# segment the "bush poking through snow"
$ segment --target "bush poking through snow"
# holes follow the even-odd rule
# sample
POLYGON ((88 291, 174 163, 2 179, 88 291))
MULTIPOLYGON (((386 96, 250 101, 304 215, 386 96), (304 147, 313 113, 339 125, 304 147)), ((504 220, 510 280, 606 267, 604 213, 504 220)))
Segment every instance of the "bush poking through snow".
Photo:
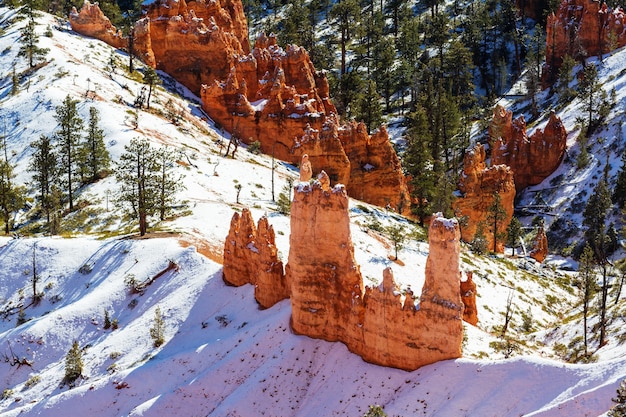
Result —
POLYGON ((157 307, 155 311, 154 324, 150 329, 150 335, 153 341, 153 346, 157 347, 161 346, 164 342, 164 322, 163 317, 161 313, 160 307, 157 307))
POLYGON ((82 356, 82 351, 79 346, 77 341, 75 340, 72 345, 65 358, 65 376, 63 380, 62 385, 66 384, 71 388, 75 386, 75 382, 78 378, 82 376, 83 365, 82 356))
POLYGON ((384 412, 383 408, 379 405, 370 405, 369 408, 368 412, 363 416, 366 417, 387 417, 387 414, 384 412))
POLYGON ((623 380, 617 390, 617 397, 611 400, 617 404, 609 411, 608 416, 611 417, 626 417, 626 380, 623 380))

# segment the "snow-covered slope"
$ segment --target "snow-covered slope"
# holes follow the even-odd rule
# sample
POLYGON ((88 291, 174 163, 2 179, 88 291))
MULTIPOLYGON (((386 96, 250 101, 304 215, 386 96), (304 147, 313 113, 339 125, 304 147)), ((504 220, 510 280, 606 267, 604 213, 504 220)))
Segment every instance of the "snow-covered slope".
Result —
MULTIPOLYGON (((27 170, 31 141, 55 131, 54 109, 68 95, 80 101, 79 110, 86 120, 90 106, 98 107, 112 159, 117 160, 132 137, 146 137, 157 146, 168 145, 182 152, 186 188, 179 196, 189 206, 177 217, 155 225, 155 233, 142 240, 127 236, 135 224, 122 216, 113 199, 118 188, 113 175, 81 190, 79 197, 94 211, 92 217, 72 214, 65 224, 83 225, 90 233, 64 232, 73 238, 29 236, 29 213, 21 213, 17 219, 24 231, 22 238, 0 240, 0 360, 0 368, 0 415, 60 415, 143 416, 300 416, 363 415, 371 404, 383 404, 389 416, 562 416, 597 416, 607 411, 619 381, 626 377, 626 349, 618 338, 624 301, 614 307, 609 344, 598 351, 599 362, 590 366, 561 363, 553 353, 553 343, 567 344, 580 328, 578 311, 571 311, 577 297, 566 272, 539 265, 532 260, 503 257, 477 257, 467 250, 462 255, 463 269, 473 272, 478 288, 479 327, 468 326, 463 359, 437 363, 410 373, 365 363, 339 343, 330 343, 292 334, 289 327, 290 305, 286 300, 268 310, 258 310, 251 286, 226 287, 221 279, 220 255, 233 211, 250 206, 255 219, 266 213, 277 234, 277 244, 284 261, 288 254, 289 217, 278 214, 272 199, 270 158, 240 149, 234 159, 221 157, 219 143, 228 140, 212 127, 189 92, 165 77, 168 90, 158 89, 150 112, 140 111, 138 129, 133 128, 131 103, 141 86, 120 69, 127 57, 101 43, 69 32, 66 24, 46 15, 39 19, 38 33, 51 26, 53 37, 40 37, 41 46, 49 49, 50 63, 23 80, 19 94, 10 96, 10 75, 14 62, 19 73, 26 66, 17 56, 20 23, 9 25, 13 12, 0 8, 0 23, 5 30, 0 40, 0 73, 5 75, 0 86, 0 116, 5 122, 8 148, 20 182, 31 181, 27 170), (511 293, 515 312, 508 333, 520 350, 514 358, 506 359, 492 347, 511 293), (75 339, 83 350, 83 376, 73 389, 63 385, 66 355, 75 339), (149 333, 158 307, 165 322, 165 344, 155 349, 149 333), (165 116, 168 105, 183 111, 185 121, 177 127, 165 116), (31 307, 33 268, 40 278, 36 290, 44 294, 39 304, 31 307), (132 292, 126 283, 132 278, 141 282, 156 278, 142 293, 132 292), (105 310, 119 325, 118 329, 104 329, 105 310), (113 54, 119 67, 112 73, 107 67, 113 54), (531 329, 524 329, 522 312, 531 318, 531 329), (236 203, 236 184, 242 185, 240 201, 236 203)), ((421 231, 390 212, 351 200, 350 209, 355 254, 367 286, 381 282, 383 268, 390 264, 400 285, 420 293, 428 248, 421 231), (400 261, 390 261, 394 247, 378 226, 401 222, 416 235, 399 253, 400 261)), ((296 173, 294 167, 278 163, 274 197, 296 173)))

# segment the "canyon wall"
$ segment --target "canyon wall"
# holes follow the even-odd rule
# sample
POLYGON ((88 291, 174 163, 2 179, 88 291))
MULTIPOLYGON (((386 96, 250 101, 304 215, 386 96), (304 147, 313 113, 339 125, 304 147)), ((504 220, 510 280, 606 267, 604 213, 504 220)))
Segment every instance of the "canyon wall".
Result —
POLYGON ((569 55, 578 60, 595 55, 604 54, 626 45, 626 17, 621 7, 609 8, 606 3, 595 0, 563 0, 556 12, 548 16, 546 27, 546 63, 544 67, 542 76, 545 86, 551 85, 558 78, 558 71, 565 56, 569 55))
MULTIPOLYGON (((467 224, 460 229, 463 241, 470 242, 474 239, 479 223, 483 224, 488 250, 493 250, 494 239, 488 223, 489 208, 494 204, 495 194, 499 195, 502 207, 506 213, 504 217, 498 224, 498 233, 506 234, 506 229, 513 215, 514 201, 516 193, 512 169, 505 165, 494 165, 487 167, 485 161, 486 156, 484 147, 479 143, 465 153, 463 171, 458 185, 461 196, 454 201, 453 208, 458 217, 467 217, 467 224)), ((504 239, 497 243, 495 251, 500 253, 504 252, 504 239)))
MULTIPOLYGON (((134 26, 135 52, 146 64, 166 72, 201 97, 204 109, 220 128, 248 144, 259 140, 263 152, 296 165, 306 153, 309 157, 316 175, 323 170, 327 172, 332 182, 346 184, 349 195, 370 203, 391 208, 402 213, 409 213, 409 191, 399 161, 384 126, 371 136, 367 135, 364 125, 352 123, 343 125, 339 122, 335 107, 330 98, 328 81, 323 73, 316 71, 306 49, 295 45, 279 47, 274 36, 260 35, 251 51, 248 41, 248 31, 241 0, 186 1, 182 0, 158 0, 145 6, 145 17, 134 26)), ((86 2, 80 13, 74 11, 70 17, 73 29, 80 33, 96 37, 116 47, 126 46, 127 40, 108 36, 112 26, 96 5, 86 2)))
POLYGON ((528 186, 539 184, 558 168, 565 154, 567 134, 563 124, 553 111, 544 130, 538 129, 528 138, 526 130, 526 125, 523 115, 512 120, 512 113, 498 104, 494 109, 493 118, 489 128, 489 137, 492 148, 491 165, 508 165, 513 171, 515 186, 518 193, 528 186))

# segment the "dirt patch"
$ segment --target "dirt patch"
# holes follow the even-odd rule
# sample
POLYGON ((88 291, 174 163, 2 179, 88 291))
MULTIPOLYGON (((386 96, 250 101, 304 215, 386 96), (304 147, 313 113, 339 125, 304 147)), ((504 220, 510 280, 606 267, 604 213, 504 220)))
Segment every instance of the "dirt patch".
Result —
POLYGON ((184 248, 191 246, 195 247, 197 252, 217 263, 223 264, 223 247, 221 244, 220 246, 213 244, 205 239, 190 235, 182 235, 178 237, 179 244, 184 248))

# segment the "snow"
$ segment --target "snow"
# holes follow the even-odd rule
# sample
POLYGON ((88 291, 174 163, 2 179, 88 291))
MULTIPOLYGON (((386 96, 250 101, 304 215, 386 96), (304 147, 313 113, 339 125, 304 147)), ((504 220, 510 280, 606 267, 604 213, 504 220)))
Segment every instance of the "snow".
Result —
MULTIPOLYGON (((619 340, 624 300, 614 309, 608 344, 597 352, 599 362, 589 365, 564 364, 553 352, 554 343, 568 343, 582 328, 577 317, 564 322, 578 297, 561 269, 577 267, 569 259, 551 256, 546 266, 521 258, 475 256, 464 247, 461 255, 463 271, 472 271, 478 290, 479 328, 465 324, 464 358, 436 363, 411 372, 373 365, 350 353, 344 345, 292 334, 289 324, 291 309, 288 299, 261 311, 254 300, 254 286, 230 287, 222 283, 221 255, 233 212, 249 207, 255 220, 266 214, 275 231, 279 256, 286 262, 289 249, 289 218, 276 212, 271 190, 271 157, 253 155, 240 148, 234 159, 222 158, 219 144, 228 140, 208 124, 195 96, 165 77, 169 92, 158 88, 152 107, 162 111, 169 100, 185 112, 181 127, 154 112, 140 111, 139 129, 133 129, 127 117, 139 85, 118 69, 112 74, 105 70, 111 54, 123 61, 126 56, 97 41, 53 28, 53 38, 40 37, 41 47, 50 48, 50 64, 38 70, 14 97, 6 84, 0 87, 0 117, 5 121, 8 150, 20 182, 31 182, 27 166, 32 151, 29 142, 56 129, 54 110, 68 94, 79 101, 79 113, 87 120, 90 105, 99 109, 111 158, 117 161, 132 137, 146 137, 156 146, 169 146, 181 152, 186 189, 178 197, 187 202, 187 212, 164 222, 154 223, 155 233, 145 239, 132 238, 137 226, 122 217, 114 198, 119 186, 112 175, 79 191, 79 197, 100 213, 88 232, 72 231, 73 237, 32 236, 0 239, 0 313, 31 301, 32 296, 33 250, 42 299, 39 305, 23 308, 29 321, 16 327, 17 311, 11 311, 0 322, 0 354, 31 360, 32 367, 0 363, 0 389, 8 390, 0 401, 0 416, 64 416, 68 414, 102 416, 343 416, 363 415, 370 404, 383 404, 388 415, 487 416, 594 416, 606 413, 619 382, 626 377, 626 348, 619 340), (506 359, 492 348, 511 291, 515 313, 509 335, 525 342, 519 355, 506 359), (84 374, 73 389, 62 385, 65 355, 75 339, 83 349, 84 374), (165 344, 155 349, 149 333, 158 306, 165 322, 165 344), (166 269, 171 261, 177 265, 140 292, 132 292, 126 283, 132 278, 143 283, 166 269), (519 313, 531 310, 535 330, 527 335, 521 329, 519 313), (117 330, 103 329, 105 309, 120 324, 117 330), (239 204, 235 201, 237 184, 242 185, 239 204), (89 85, 96 98, 84 98, 89 85), (40 377, 38 384, 26 384, 34 376, 40 377)), ((400 291, 411 288, 417 296, 422 288, 428 247, 422 231, 394 213, 351 199, 349 209, 355 256, 366 285, 379 286, 384 268, 391 266, 400 291), (381 230, 399 223, 413 236, 399 253, 400 262, 392 261, 393 245, 381 230)), ((18 72, 26 68, 16 56, 17 27, 9 26, 0 40, 0 50, 10 49, 0 61, 0 72, 9 74, 15 61, 18 72)), ((558 204, 580 190, 574 184, 591 182, 602 168, 593 162, 588 170, 575 176, 568 165, 556 172, 572 177, 572 185, 551 197, 558 204)), ((574 102, 560 112, 569 134, 568 150, 576 149, 574 122, 579 113, 574 102)), ((297 173, 293 166, 276 161, 276 195, 297 173)), ((626 68, 626 55, 623 51, 605 59, 606 68, 626 68)), ((44 14, 37 29, 67 27, 44 14)), ((618 91, 618 102, 623 103, 622 76, 611 81, 618 91)), ((0 8, 0 19, 5 23, 13 14, 8 9, 0 8)), ((606 138, 623 137, 615 125, 606 138)), ((300 193, 311 189, 308 183, 297 183, 300 193)), ((19 214, 18 223, 27 221, 25 213, 19 214)), ((612 158, 613 176, 618 165, 612 158)), ((594 160, 605 161, 602 152, 594 160)))

